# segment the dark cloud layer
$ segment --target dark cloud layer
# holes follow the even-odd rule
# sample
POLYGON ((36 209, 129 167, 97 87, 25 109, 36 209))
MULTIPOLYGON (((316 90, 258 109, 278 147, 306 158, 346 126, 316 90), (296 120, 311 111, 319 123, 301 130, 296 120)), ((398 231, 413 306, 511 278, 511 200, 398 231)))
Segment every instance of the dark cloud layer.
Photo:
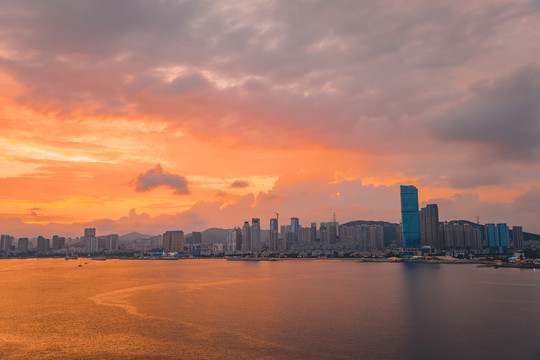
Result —
POLYGON ((156 187, 164 185, 170 187, 175 190, 175 194, 189 194, 188 186, 187 182, 185 178, 181 176, 164 172, 161 166, 159 164, 154 168, 149 170, 144 173, 140 174, 137 178, 136 189, 138 191, 148 191, 156 187))
POLYGON ((439 122, 434 123, 437 134, 443 138, 458 141, 465 141, 475 143, 488 148, 500 159, 519 159, 539 161, 540 133, 540 66, 528 66, 510 75, 499 78, 492 81, 486 80, 473 84, 470 89, 471 95, 463 102, 451 108, 439 122))

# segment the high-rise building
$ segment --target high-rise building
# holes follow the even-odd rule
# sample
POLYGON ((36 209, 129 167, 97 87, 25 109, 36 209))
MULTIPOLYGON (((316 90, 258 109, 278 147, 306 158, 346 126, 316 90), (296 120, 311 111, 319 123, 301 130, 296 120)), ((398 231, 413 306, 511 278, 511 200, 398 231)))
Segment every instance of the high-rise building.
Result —
POLYGON ((37 251, 40 252, 45 252, 49 251, 50 245, 50 240, 45 238, 42 236, 38 236, 37 241, 37 251))
POLYGON ((509 229, 506 223, 500 223, 498 224, 497 225, 497 230, 499 235, 499 239, 500 245, 499 252, 506 253, 509 247, 509 229))
POLYGON ((192 232, 192 243, 195 244, 201 244, 202 242, 202 236, 201 232, 192 232))
POLYGON ((371 250, 383 250, 384 248, 384 230, 383 226, 379 225, 371 225, 369 228, 369 232, 370 246, 371 250))
POLYGON ((11 250, 12 244, 13 246, 14 237, 13 237, 9 235, 1 235, 0 238, 0 251, 3 250, 11 250))
POLYGON ((421 244, 423 246, 429 246, 433 249, 441 249, 441 245, 439 239, 439 220, 438 209, 437 204, 426 204, 428 205, 420 210, 419 219, 420 224, 421 244))
POLYGON ((184 235, 183 231, 178 230, 176 231, 166 231, 163 235, 163 248, 165 252, 183 252, 184 248, 184 235))
POLYGON ((29 239, 27 238, 19 238, 18 241, 18 250, 22 252, 28 252, 29 243, 29 239))
POLYGON ((108 234, 110 235, 99 236, 98 239, 98 247, 99 249, 103 249, 111 251, 115 251, 118 250, 118 246, 119 236, 116 234, 108 234))
POLYGON ((84 231, 84 236, 86 237, 93 236, 91 237, 96 237, 96 229, 94 228, 85 228, 84 231))
POLYGON ((269 250, 273 251, 277 251, 278 249, 278 219, 276 218, 271 218, 270 221, 269 238, 269 242, 268 247, 269 245, 269 250))
POLYGON ((64 248, 65 244, 65 237, 59 237, 58 235, 54 235, 52 241, 52 248, 56 250, 64 248))
POLYGON ((463 224, 456 222, 453 224, 454 232, 453 230, 454 236, 454 244, 455 248, 459 249, 463 249, 465 247, 464 228, 463 224))
POLYGON ((298 244, 299 240, 299 219, 296 217, 291 217, 291 231, 293 235, 293 239, 294 243, 298 244))
POLYGON ((316 222, 312 222, 310 228, 310 242, 311 244, 315 244, 317 241, 317 226, 316 222))
POLYGON ((257 251, 260 249, 261 235, 260 219, 258 218, 252 218, 251 235, 251 241, 252 251, 257 251))
POLYGON ((242 250, 243 252, 247 252, 252 251, 251 230, 251 228, 248 221, 245 221, 242 230, 242 250))
POLYGON ((520 226, 513 226, 512 229, 512 238, 513 248, 516 249, 522 250, 524 248, 522 227, 520 226))
POLYGON ((487 224, 484 226, 485 236, 486 239, 489 247, 489 251, 492 253, 498 253, 500 247, 499 232, 496 226, 497 225, 490 223, 492 224, 487 224))
POLYGON ((420 241, 420 231, 418 203, 418 191, 416 187, 411 185, 401 185, 400 189, 401 201, 402 227, 403 248, 420 248, 421 244, 420 241))
POLYGON ((85 251, 88 253, 95 253, 99 251, 99 240, 96 236, 96 229, 94 228, 86 228, 84 229, 84 233, 85 251))

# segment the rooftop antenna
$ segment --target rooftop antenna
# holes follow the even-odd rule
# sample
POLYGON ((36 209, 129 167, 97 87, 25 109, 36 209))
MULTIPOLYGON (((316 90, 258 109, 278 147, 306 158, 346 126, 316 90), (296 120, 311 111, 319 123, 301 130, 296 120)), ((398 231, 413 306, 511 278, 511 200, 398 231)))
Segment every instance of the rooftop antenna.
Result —
POLYGON ((276 219, 279 219, 279 213, 277 212, 275 212, 276 216, 276 219))
POLYGON ((333 220, 334 224, 336 221, 336 214, 337 213, 333 212, 333 220))
POLYGON ((477 215, 476 219, 477 221, 478 226, 480 224, 479 221, 479 216, 477 215))

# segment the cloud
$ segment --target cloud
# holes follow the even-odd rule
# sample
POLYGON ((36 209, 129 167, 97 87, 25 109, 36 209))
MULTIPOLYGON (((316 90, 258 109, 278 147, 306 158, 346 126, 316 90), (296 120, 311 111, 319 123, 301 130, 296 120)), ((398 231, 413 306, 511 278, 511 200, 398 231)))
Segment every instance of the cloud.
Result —
MULTIPOLYGON (((440 120, 432 124, 439 137, 459 142, 469 142, 485 148, 491 153, 491 160, 513 160, 540 161, 540 95, 540 66, 527 66, 507 76, 500 77, 493 80, 484 80, 477 82, 470 87, 468 97, 462 102, 450 108, 440 120)), ((481 155, 486 155, 484 150, 481 155)))
POLYGON ((230 184, 231 189, 232 188, 245 188, 249 186, 250 185, 249 182, 241 180, 237 180, 230 184))
POLYGON ((160 164, 158 164, 155 168, 151 169, 146 172, 141 174, 137 177, 136 190, 140 192, 148 191, 156 187, 163 185, 170 187, 175 190, 175 194, 189 194, 188 186, 187 181, 184 177, 177 175, 164 172, 160 164))

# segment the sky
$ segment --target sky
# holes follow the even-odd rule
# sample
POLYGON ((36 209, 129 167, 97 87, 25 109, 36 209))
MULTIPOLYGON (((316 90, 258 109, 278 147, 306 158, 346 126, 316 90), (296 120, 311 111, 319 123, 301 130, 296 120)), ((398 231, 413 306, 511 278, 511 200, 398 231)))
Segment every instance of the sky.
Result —
POLYGON ((138 232, 156 235, 168 230, 200 231, 210 227, 231 228, 258 216, 264 229, 277 211, 282 225, 295 215, 303 226, 332 219, 334 212, 339 223, 355 220, 400 221, 399 184, 417 185, 421 205, 437 202, 441 221, 457 219, 522 225, 525 231, 540 232, 540 2, 527 0, 411 1, 246 1, 34 0, 0 0, 0 233, 21 236, 54 235, 81 236, 85 227, 96 227, 98 234, 138 232))

